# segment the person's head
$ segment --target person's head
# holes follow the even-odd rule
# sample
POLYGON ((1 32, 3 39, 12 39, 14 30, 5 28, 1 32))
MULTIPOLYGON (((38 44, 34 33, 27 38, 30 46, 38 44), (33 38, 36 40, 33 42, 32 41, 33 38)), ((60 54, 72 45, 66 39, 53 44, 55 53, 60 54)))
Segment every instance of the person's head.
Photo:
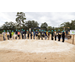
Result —
POLYGON ((49 30, 48 32, 50 32, 49 30))
POLYGON ((52 31, 53 33, 53 30, 52 31))
POLYGON ((4 31, 5 33, 5 30, 4 31))
POLYGON ((56 30, 55 29, 55 31, 56 31, 56 30))
POLYGON ((64 30, 63 31, 64 33, 64 30))
POLYGON ((60 31, 60 29, 57 30, 60 31))

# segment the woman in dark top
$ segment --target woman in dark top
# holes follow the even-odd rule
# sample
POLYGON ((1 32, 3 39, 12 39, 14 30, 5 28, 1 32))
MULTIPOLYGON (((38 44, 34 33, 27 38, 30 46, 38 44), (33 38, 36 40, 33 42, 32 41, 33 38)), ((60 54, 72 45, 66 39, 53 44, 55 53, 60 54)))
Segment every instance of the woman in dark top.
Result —
POLYGON ((10 39, 12 37, 11 33, 11 29, 9 33, 10 35, 10 39))
POLYGON ((65 38, 65 34, 63 30, 62 37, 62 42, 64 42, 65 38))
POLYGON ((52 29, 51 36, 51 40, 53 40, 53 31, 52 29))
MULTIPOLYGON (((16 28, 15 34, 18 35, 18 32, 16 28)), ((17 39, 17 36, 14 38, 17 39)))
POLYGON ((58 31, 58 40, 59 42, 61 38, 60 29, 58 31))

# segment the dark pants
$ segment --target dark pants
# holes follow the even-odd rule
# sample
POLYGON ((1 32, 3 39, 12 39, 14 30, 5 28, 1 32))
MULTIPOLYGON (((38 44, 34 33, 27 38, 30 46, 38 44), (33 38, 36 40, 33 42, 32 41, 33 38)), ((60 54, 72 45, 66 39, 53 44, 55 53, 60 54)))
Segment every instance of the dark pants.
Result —
POLYGON ((10 33, 10 38, 12 38, 11 34, 10 33))
POLYGON ((29 38, 29 33, 28 35, 28 40, 29 38))
POLYGON ((42 41, 43 39, 43 34, 41 37, 42 41))
POLYGON ((9 39, 9 35, 7 35, 8 41, 9 39))
POLYGON ((55 42, 56 40, 56 34, 55 36, 55 42))
POLYGON ((63 42, 64 42, 65 38, 63 36, 62 41, 63 42))
POLYGON ((6 40, 4 36, 3 35, 3 40, 6 40))
POLYGON ((53 36, 51 36, 51 40, 53 40, 53 36))
POLYGON ((22 40, 23 38, 23 33, 22 35, 22 40))
POLYGON ((58 36, 58 41, 60 41, 61 37, 61 35, 58 36))
POLYGON ((18 36, 20 40, 20 35, 18 35, 18 36))
MULTIPOLYGON (((14 38, 17 39, 17 36, 14 38)), ((17 35, 17 34, 16 33, 16 35, 17 35)))

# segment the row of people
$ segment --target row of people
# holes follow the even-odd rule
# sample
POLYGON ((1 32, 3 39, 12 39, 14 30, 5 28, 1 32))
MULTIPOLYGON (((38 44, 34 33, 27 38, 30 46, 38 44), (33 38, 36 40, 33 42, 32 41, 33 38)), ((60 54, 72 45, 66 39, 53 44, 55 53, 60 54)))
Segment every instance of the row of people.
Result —
MULTIPOLYGON (((53 29, 50 33, 50 31, 46 31, 42 30, 41 32, 41 30, 37 31, 38 30, 34 31, 35 30, 31 31, 26 30, 28 31, 26 31, 22 29, 20 32, 20 30, 16 30, 15 32, 12 30, 13 31, 9 30, 8 32, 8 29, 6 33, 5 29, 3 33, 2 32, 3 36, 3 40, 6 40, 5 35, 6 35, 8 40, 12 38, 16 39, 17 39, 17 36, 20 40, 22 36, 22 39, 26 39, 29 38, 27 39, 31 38, 32 40, 32 36, 34 40, 36 36, 37 39, 40 39, 41 37, 42 41, 44 37, 46 41, 47 38, 49 40, 51 34, 51 39, 52 41, 54 37, 56 42, 57 37, 58 35, 58 40, 59 42, 61 37, 60 30, 58 30, 58 34, 56 33, 56 29, 53 33, 53 29), (14 37, 15 37, 16 38, 14 38, 14 37)), ((63 30, 62 37, 62 42, 64 42, 65 36, 65 34, 63 30)))

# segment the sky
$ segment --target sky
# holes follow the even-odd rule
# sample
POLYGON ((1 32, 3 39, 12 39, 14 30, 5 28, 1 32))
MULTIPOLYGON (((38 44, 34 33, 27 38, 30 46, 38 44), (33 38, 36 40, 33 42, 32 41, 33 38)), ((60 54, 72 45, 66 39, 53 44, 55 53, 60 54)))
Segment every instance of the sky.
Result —
MULTIPOLYGON (((38 22, 39 24, 39 26, 43 23, 45 22, 49 25, 47 26, 58 27, 61 26, 59 25, 65 22, 71 22, 71 20, 75 20, 75 12, 24 12, 26 17, 26 21, 30 20, 34 20, 38 22)), ((11 22, 9 21, 16 22, 15 20, 17 12, 0 12, 0 26, 1 26, 6 22, 11 22)))

